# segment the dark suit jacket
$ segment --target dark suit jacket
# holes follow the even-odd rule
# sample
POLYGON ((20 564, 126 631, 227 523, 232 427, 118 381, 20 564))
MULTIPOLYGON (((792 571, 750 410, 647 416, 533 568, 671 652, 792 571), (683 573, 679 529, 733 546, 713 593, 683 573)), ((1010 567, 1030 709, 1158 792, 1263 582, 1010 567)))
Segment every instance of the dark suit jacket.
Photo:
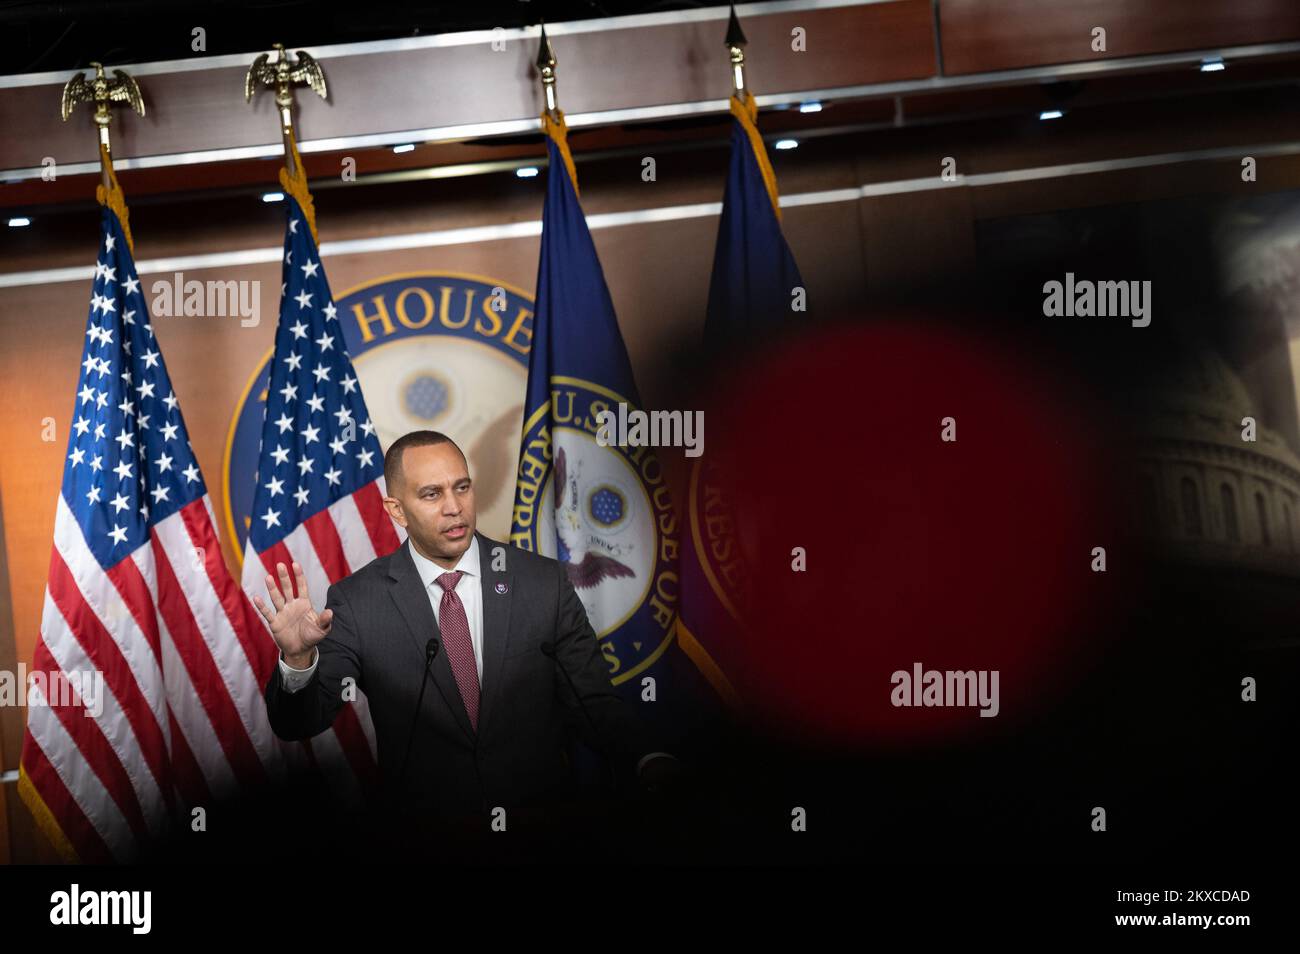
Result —
POLYGON ((382 796, 400 808, 445 817, 464 818, 493 810, 539 804, 573 791, 573 777, 565 751, 567 726, 593 749, 606 751, 619 774, 629 778, 639 758, 660 748, 631 707, 616 694, 587 615, 561 563, 476 533, 481 565, 484 658, 477 734, 472 730, 444 647, 435 656, 416 727, 405 787, 398 784, 422 681, 427 641, 438 632, 434 612, 406 543, 329 587, 326 606, 335 612, 330 633, 318 646, 318 664, 311 681, 296 693, 284 691, 278 666, 264 690, 271 727, 282 739, 306 739, 330 727, 341 706, 343 678, 351 676, 367 698, 376 734, 382 796), (594 733, 557 665, 539 646, 549 640, 584 700, 594 733), (505 570, 493 570, 493 549, 504 548, 505 570))

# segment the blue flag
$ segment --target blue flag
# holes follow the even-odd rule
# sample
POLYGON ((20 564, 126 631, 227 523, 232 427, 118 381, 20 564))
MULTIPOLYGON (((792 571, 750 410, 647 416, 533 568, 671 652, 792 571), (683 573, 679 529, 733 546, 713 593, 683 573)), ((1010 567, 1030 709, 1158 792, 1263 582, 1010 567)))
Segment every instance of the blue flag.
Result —
POLYGON ((755 123, 756 105, 748 93, 744 104, 734 97, 730 103, 734 115, 731 157, 716 245, 705 327, 706 350, 714 357, 726 351, 732 342, 756 340, 784 327, 803 309, 803 282, 783 234, 775 177, 755 123))
MULTIPOLYGON (((733 125, 731 158, 715 252, 704 333, 705 356, 715 362, 790 328, 805 306, 803 282, 783 234, 775 177, 756 126, 757 107, 748 92, 743 100, 732 96, 733 125)), ((734 714, 746 712, 745 661, 750 648, 745 629, 750 577, 745 568, 756 555, 746 552, 730 497, 728 478, 710 454, 706 451, 692 462, 684 515, 678 643, 734 714)))
POLYGON ((653 447, 615 445, 601 429, 602 411, 616 415, 640 410, 640 401, 605 279, 583 214, 561 114, 559 121, 543 116, 550 158, 524 419, 511 533, 514 545, 561 560, 589 618, 613 683, 631 701, 641 699, 643 678, 653 675, 660 704, 652 709, 666 718, 655 722, 664 733, 674 735, 670 712, 684 696, 664 697, 682 663, 674 643, 678 596, 678 527, 669 488, 653 447))

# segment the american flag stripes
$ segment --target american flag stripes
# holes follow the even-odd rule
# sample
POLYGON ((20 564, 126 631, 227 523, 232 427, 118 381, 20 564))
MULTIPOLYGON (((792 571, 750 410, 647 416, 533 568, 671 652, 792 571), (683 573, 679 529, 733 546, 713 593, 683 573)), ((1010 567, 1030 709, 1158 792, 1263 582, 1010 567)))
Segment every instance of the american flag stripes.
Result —
POLYGON ((74 411, 57 511, 47 587, 33 670, 48 673, 103 673, 103 698, 93 707, 34 688, 28 693, 28 723, 21 759, 19 792, 56 848, 71 861, 128 861, 185 806, 201 805, 258 786, 284 771, 284 745, 271 733, 260 691, 276 662, 275 647, 255 610, 229 573, 223 561, 207 491, 154 333, 122 223, 106 202, 74 411))
MULTIPOLYGON (((329 585, 399 546, 404 537, 383 508, 383 454, 351 363, 308 217, 302 210, 311 201, 303 188, 303 204, 290 192, 285 199, 288 217, 284 248, 281 309, 267 392, 252 519, 243 562, 243 590, 266 597, 265 575, 276 576, 276 564, 302 564, 313 608, 322 611, 329 585)), ((356 700, 343 706, 332 728, 309 742, 308 752, 339 796, 354 806, 376 778, 377 745, 364 697, 358 690, 356 700)))
POLYGON ((269 380, 252 524, 244 557, 242 591, 222 559, 212 508, 150 320, 117 202, 103 201, 101 237, 55 529, 41 628, 27 694, 28 722, 20 765, 19 792, 55 848, 68 860, 99 863, 132 860, 176 822, 188 823, 188 809, 251 793, 310 760, 344 801, 354 805, 375 779, 376 742, 363 695, 344 707, 330 730, 303 744, 276 739, 267 719, 262 689, 275 672, 279 653, 249 595, 265 595, 264 577, 279 562, 302 565, 313 605, 324 608, 328 585, 399 546, 404 536, 383 509, 383 455, 348 355, 308 219, 291 194, 285 243, 281 312, 269 380), (79 689, 101 685, 95 701, 79 689))

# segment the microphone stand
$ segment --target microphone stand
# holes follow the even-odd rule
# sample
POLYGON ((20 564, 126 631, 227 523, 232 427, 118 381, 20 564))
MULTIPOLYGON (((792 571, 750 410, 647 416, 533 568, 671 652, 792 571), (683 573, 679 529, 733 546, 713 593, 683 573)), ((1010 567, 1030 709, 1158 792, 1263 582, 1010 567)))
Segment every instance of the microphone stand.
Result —
POLYGON ((398 787, 399 791, 405 787, 408 767, 420 711, 422 707, 422 702, 429 679, 432 662, 440 648, 440 640, 436 637, 431 637, 426 645, 425 654, 426 658, 423 677, 415 711, 413 716, 398 787))
POLYGON ((598 754, 605 766, 606 772, 609 778, 611 791, 617 796, 619 790, 618 779, 608 752, 606 741, 593 720, 582 696, 578 691, 566 667, 560 660, 552 642, 548 640, 542 643, 539 649, 557 665, 570 689, 573 693, 599 747, 598 754))

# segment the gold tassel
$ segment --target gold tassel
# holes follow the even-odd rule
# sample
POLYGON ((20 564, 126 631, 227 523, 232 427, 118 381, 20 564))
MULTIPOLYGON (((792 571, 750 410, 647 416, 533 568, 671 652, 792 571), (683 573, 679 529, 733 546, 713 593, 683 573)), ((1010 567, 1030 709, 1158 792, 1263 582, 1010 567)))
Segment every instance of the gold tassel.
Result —
POLYGON ((294 134, 289 132, 289 143, 295 172, 291 177, 288 169, 282 166, 279 175, 280 182, 285 193, 292 196, 298 203, 307 219, 313 240, 319 246, 315 219, 313 199, 309 190, 304 168, 297 148, 294 134))
POLYGON ((119 219, 131 253, 134 257, 132 234, 129 225, 129 213, 125 201, 124 194, 116 177, 107 147, 101 142, 100 147, 101 162, 111 184, 110 188, 105 188, 102 182, 96 186, 96 198, 101 206, 107 206, 113 210, 119 219))
POLYGON ((556 112, 558 118, 554 119, 545 111, 542 116, 543 131, 556 142, 568 172, 576 194, 580 197, 579 187, 574 164, 567 141, 567 126, 565 122, 563 112, 557 108, 556 112))
POLYGON ((743 103, 734 93, 730 101, 730 108, 733 115, 740 121, 748 136, 766 186, 776 218, 780 222, 782 218, 774 172, 772 168, 763 142, 756 125, 758 112, 756 103, 751 93, 745 91, 745 99, 743 103))
POLYGON ((47 838, 54 849, 65 862, 71 864, 80 863, 80 859, 67 836, 37 790, 27 773, 25 766, 20 764, 17 789, 21 799, 31 813, 38 827, 47 838))

